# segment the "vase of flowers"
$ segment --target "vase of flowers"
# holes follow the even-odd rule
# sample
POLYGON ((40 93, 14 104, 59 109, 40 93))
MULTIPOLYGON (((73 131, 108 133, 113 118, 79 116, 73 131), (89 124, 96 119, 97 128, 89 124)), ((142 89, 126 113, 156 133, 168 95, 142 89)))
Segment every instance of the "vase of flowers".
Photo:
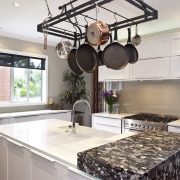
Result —
POLYGON ((112 113, 113 109, 113 105, 118 99, 117 91, 113 90, 107 91, 106 89, 104 92, 103 90, 102 96, 107 104, 108 104, 108 112, 111 113, 112 113))

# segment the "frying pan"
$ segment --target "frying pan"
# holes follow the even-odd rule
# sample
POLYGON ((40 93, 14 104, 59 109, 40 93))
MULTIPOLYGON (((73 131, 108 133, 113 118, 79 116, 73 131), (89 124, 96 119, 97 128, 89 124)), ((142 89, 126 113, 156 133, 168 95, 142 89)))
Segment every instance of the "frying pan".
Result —
POLYGON ((138 58, 138 52, 136 48, 131 44, 131 30, 132 29, 128 28, 128 40, 126 45, 125 46, 126 49, 128 53, 129 59, 129 63, 133 64, 137 62, 138 58))
MULTIPOLYGON (((99 58, 97 53, 95 49, 90 45, 87 42, 87 34, 85 37, 85 43, 81 45, 80 46, 77 50, 76 56, 76 60, 78 65, 82 71, 84 71, 88 73, 91 73, 95 71, 98 65, 99 58)), ((85 24, 86 33, 87 31, 88 26, 86 25, 85 24)))
POLYGON ((115 31, 114 38, 114 42, 106 46, 103 52, 103 59, 104 63, 107 67, 112 69, 117 70, 124 68, 128 63, 128 55, 125 47, 119 43, 117 41, 118 37, 117 36, 117 28, 115 23, 115 31))
POLYGON ((103 51, 101 49, 99 44, 98 47, 98 51, 99 63, 98 64, 99 66, 104 65, 103 58, 102 54, 103 56, 103 51))
POLYGON ((76 61, 76 56, 77 48, 76 47, 77 35, 78 34, 74 33, 74 48, 72 49, 71 50, 68 56, 68 59, 67 57, 69 67, 73 73, 77 75, 81 75, 83 72, 79 67, 76 61))

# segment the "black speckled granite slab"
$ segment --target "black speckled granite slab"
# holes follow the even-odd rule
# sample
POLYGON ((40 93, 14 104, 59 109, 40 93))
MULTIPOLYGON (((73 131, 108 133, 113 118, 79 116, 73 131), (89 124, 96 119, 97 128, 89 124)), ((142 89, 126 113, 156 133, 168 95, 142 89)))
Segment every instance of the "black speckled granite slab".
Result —
POLYGON ((180 134, 163 131, 146 131, 141 133, 104 145, 82 152, 78 153, 78 160, 77 165, 79 169, 96 177, 103 180, 117 180, 115 179, 124 180, 180 180, 180 134))

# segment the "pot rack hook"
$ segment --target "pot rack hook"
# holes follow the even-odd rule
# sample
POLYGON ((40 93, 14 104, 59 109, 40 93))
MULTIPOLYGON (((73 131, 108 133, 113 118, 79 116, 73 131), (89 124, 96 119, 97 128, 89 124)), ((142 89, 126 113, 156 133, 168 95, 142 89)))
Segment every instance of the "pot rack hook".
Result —
POLYGON ((86 22, 88 26, 88 22, 86 18, 89 16, 85 15, 84 18, 84 19, 86 22))
POLYGON ((117 18, 116 17, 117 13, 115 11, 114 16, 116 22, 114 23, 117 23, 117 18))
POLYGON ((99 7, 97 3, 94 3, 96 10, 96 22, 97 22, 99 11, 99 7))

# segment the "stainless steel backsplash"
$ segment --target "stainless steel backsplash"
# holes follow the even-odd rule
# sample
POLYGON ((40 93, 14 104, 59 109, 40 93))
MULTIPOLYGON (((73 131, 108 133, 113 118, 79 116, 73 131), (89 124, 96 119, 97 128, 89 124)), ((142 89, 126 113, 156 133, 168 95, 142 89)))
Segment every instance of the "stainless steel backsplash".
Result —
POLYGON ((154 81, 150 80, 145 80, 147 81, 136 81, 122 82, 122 86, 120 90, 119 91, 120 96, 119 97, 119 112, 133 113, 146 112, 151 113, 155 113, 167 115, 175 115, 180 116, 180 80, 158 80, 154 81))

